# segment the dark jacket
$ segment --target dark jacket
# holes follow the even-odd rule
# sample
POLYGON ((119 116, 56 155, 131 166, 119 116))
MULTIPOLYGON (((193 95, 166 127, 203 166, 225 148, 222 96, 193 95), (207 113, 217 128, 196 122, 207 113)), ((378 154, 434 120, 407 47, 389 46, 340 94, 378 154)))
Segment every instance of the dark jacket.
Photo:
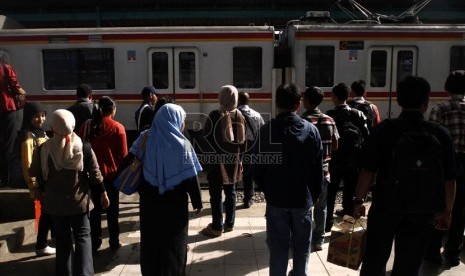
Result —
POLYGON ((303 119, 294 113, 290 112, 283 112, 262 127, 259 134, 259 143, 256 144, 253 149, 255 160, 252 161, 254 165, 252 170, 255 181, 259 188, 264 191, 267 203, 274 207, 283 208, 310 208, 315 200, 319 197, 322 189, 323 177, 323 153, 321 139, 317 129, 314 125, 303 119))
POLYGON ((72 106, 68 107, 68 109, 74 116, 76 121, 75 124, 75 128, 73 132, 78 133, 83 123, 89 119, 91 119, 94 106, 93 102, 90 99, 86 98, 79 98, 72 106))

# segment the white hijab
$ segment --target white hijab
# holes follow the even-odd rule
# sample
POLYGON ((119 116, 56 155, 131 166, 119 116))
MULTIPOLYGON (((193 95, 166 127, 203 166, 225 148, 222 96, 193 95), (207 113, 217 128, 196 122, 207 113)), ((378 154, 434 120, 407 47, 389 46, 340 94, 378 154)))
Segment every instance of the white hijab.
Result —
POLYGON ((55 166, 56 170, 68 169, 72 170, 81 171, 83 170, 83 145, 81 139, 73 131, 75 124, 75 119, 73 115, 70 111, 63 109, 59 109, 51 114, 51 127, 55 135, 43 144, 41 152, 41 166, 44 179, 47 180, 49 171, 48 158, 50 156, 55 166))

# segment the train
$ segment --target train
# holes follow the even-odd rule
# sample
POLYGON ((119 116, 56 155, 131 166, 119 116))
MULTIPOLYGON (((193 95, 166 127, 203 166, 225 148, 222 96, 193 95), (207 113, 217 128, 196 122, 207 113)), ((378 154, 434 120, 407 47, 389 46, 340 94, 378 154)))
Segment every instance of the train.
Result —
POLYGON ((154 86, 159 94, 171 97, 187 111, 187 128, 194 131, 201 129, 204 119, 211 110, 218 108, 218 89, 228 83, 251 95, 250 105, 268 119, 275 115, 274 92, 279 85, 285 83, 296 83, 301 89, 313 85, 321 87, 326 95, 321 107, 324 112, 332 107, 330 93, 333 86, 341 82, 349 83, 360 79, 367 80, 367 99, 378 106, 382 118, 396 117, 401 112, 396 103, 396 83, 406 75, 417 75, 426 78, 430 82, 432 89, 430 106, 448 97, 443 84, 451 71, 465 68, 465 24, 435 25, 411 23, 377 24, 359 22, 343 24, 292 20, 283 28, 267 26, 111 27, 62 29, 58 28, 40 29, 6 28, 0 29, 0 49, 6 52, 17 73, 20 84, 28 92, 28 99, 44 103, 49 112, 59 108, 67 108, 76 100, 75 91, 78 84, 87 83, 92 87, 95 99, 104 95, 112 96, 117 102, 116 120, 121 121, 128 131, 136 130, 134 112, 141 103, 140 92, 144 86, 154 86))

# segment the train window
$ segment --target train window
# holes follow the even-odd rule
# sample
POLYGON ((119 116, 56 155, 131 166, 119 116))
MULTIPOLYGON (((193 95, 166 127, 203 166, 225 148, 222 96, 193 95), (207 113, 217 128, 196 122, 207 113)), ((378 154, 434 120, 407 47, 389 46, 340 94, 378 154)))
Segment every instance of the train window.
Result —
POLYGON ((258 47, 234 47, 233 50, 233 85, 239 88, 262 88, 262 48, 258 47))
POLYGON ((78 85, 82 83, 88 83, 94 90, 115 89, 114 54, 113 49, 47 49, 42 51, 44 74, 44 84, 46 90, 75 90, 78 85))
POLYGON ((153 52, 152 55, 152 72, 153 86, 157 88, 158 89, 168 89, 169 85, 169 74, 168 53, 166 52, 153 52))
POLYGON ((387 67, 387 51, 381 50, 375 50, 371 52, 371 60, 370 77, 371 75, 370 82, 370 86, 373 87, 385 87, 386 85, 387 67))
POLYGON ((195 69, 196 71, 195 58, 195 53, 193 52, 180 52, 179 55, 179 84, 180 88, 187 89, 192 89, 196 87, 196 74, 195 69))
POLYGON ((334 53, 335 51, 333 46, 307 46, 306 49, 305 81, 305 84, 308 88, 309 86, 332 87, 334 84, 334 53))
POLYGON ((414 61, 413 55, 413 51, 407 50, 399 50, 397 54, 397 76, 396 80, 399 81, 403 79, 403 78, 407 76, 414 75, 413 73, 414 61))
POLYGON ((454 46, 451 48, 450 63, 450 71, 461 70, 465 69, 465 46, 454 46))

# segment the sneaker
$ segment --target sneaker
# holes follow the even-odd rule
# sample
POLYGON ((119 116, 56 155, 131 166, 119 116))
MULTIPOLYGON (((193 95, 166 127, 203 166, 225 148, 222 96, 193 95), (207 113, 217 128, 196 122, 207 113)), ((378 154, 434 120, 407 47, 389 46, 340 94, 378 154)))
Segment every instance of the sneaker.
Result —
POLYGON ((455 256, 451 254, 446 251, 444 252, 444 256, 447 261, 450 265, 451 266, 458 266, 460 263, 460 258, 457 256, 455 256))
POLYGON ((246 208, 246 209, 251 207, 254 203, 253 199, 248 200, 244 201, 243 207, 246 208))
POLYGON ((233 228, 235 227, 231 226, 232 227, 228 226, 225 225, 224 228, 223 232, 225 233, 233 231, 233 228))
POLYGON ((322 250, 322 244, 318 243, 314 243, 316 244, 312 244, 311 247, 311 252, 323 251, 322 250))
POLYGON ((441 265, 443 260, 442 259, 441 254, 438 252, 434 253, 427 253, 424 258, 426 260, 435 264, 441 265))
POLYGON ((110 250, 112 251, 116 251, 120 248, 126 244, 121 243, 123 242, 117 242, 119 243, 111 244, 110 245, 110 250))
POLYGON ((342 217, 347 214, 345 213, 344 209, 339 209, 335 211, 336 216, 341 217, 342 217))
POLYGON ((46 256, 55 255, 56 253, 56 249, 49 246, 44 247, 46 248, 40 249, 36 249, 36 256, 46 256))
POLYGON ((212 228, 212 224, 210 223, 207 227, 201 230, 200 233, 208 237, 220 237, 222 234, 223 230, 215 230, 212 228))

